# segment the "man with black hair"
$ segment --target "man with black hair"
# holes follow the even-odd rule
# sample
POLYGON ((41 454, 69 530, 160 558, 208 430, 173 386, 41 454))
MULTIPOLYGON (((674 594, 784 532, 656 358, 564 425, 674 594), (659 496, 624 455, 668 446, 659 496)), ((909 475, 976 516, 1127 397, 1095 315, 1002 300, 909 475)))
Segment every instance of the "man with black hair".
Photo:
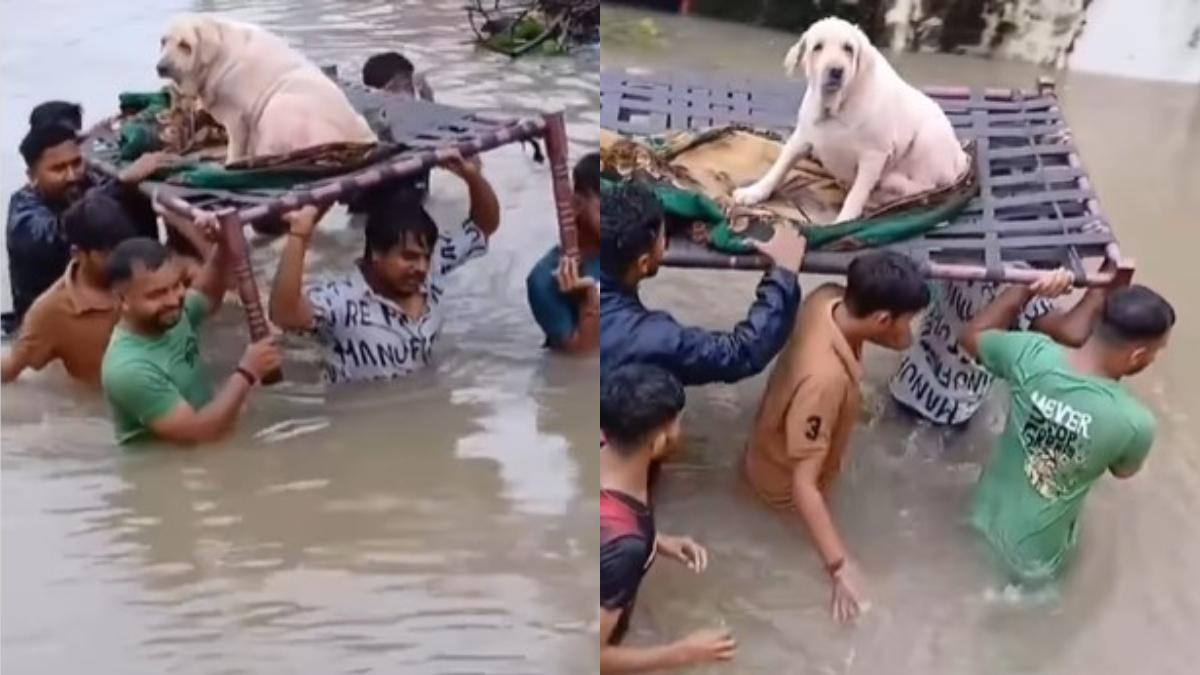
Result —
POLYGON ((82 131, 83 123, 83 113, 82 108, 79 104, 63 101, 53 100, 37 105, 31 112, 29 120, 30 128, 59 124, 71 127, 77 132, 82 131))
POLYGON ((761 372, 782 348, 790 334, 801 295, 797 276, 804 256, 806 243, 795 228, 779 228, 769 242, 749 241, 775 264, 760 280, 754 300, 745 319, 727 333, 680 325, 670 314, 645 308, 637 292, 642 281, 657 275, 666 248, 664 212, 653 192, 638 183, 623 183, 602 191, 600 202, 600 349, 602 369, 610 370, 629 363, 652 363, 667 369, 687 386, 739 381, 761 372))
POLYGON ((578 236, 579 258, 562 256, 561 246, 555 245, 535 265, 526 278, 527 299, 535 319, 545 335, 545 346, 555 351, 577 355, 590 355, 597 349, 599 337, 599 294, 596 281, 599 271, 600 154, 590 153, 579 160, 573 171, 573 197, 578 236))
POLYGON ((655 366, 632 364, 602 374, 600 389, 600 421, 604 439, 601 447, 600 654, 600 673, 635 673, 732 659, 737 644, 727 630, 702 630, 668 645, 656 647, 621 647, 640 584, 658 554, 677 560, 699 574, 707 565, 707 552, 689 537, 671 537, 657 532, 647 493, 650 466, 676 444, 685 400, 684 388, 672 374, 655 366))
POLYGON ((184 284, 185 271, 178 258, 166 245, 149 238, 132 238, 118 245, 109 256, 106 272, 118 305, 120 317, 102 361, 101 384, 112 411, 117 441, 124 444, 154 439, 185 446, 217 440, 233 428, 249 389, 280 366, 280 357, 271 337, 250 345, 226 383, 215 395, 200 358, 198 328, 223 302, 229 273, 225 248, 218 244, 190 288, 184 284))
POLYGON ((270 319, 282 329, 313 334, 322 347, 325 378, 329 383, 389 379, 406 375, 431 363, 433 346, 445 320, 442 302, 447 276, 464 264, 486 253, 489 239, 499 229, 500 207, 491 185, 475 166, 459 157, 445 166, 466 183, 470 196, 470 216, 462 225, 442 233, 412 191, 382 193, 367 206, 364 254, 353 273, 303 288, 304 256, 321 214, 311 206, 285 216, 290 229, 274 280, 270 301, 270 319))
POLYGON ((832 583, 831 611, 838 622, 852 620, 859 614, 866 598, 862 578, 834 524, 827 501, 838 477, 851 434, 860 413, 863 344, 872 343, 893 350, 905 350, 912 341, 911 322, 928 305, 931 295, 918 265, 906 256, 892 252, 882 251, 861 254, 850 263, 845 286, 829 283, 815 290, 805 301, 794 332, 769 377, 745 453, 743 467, 748 483, 763 501, 776 508, 800 513, 832 583))
POLYGON ((71 257, 71 247, 64 237, 61 218, 67 208, 89 190, 102 190, 127 208, 142 236, 157 232, 157 219, 148 200, 136 191, 137 184, 174 159, 168 155, 153 153, 145 155, 123 171, 117 181, 90 176, 85 169, 76 129, 69 125, 58 123, 32 127, 20 144, 20 152, 26 163, 28 184, 13 194, 9 201, 6 237, 14 320, 18 325, 36 298, 61 278, 71 257))
POLYGON ((127 239, 137 236, 136 228, 125 209, 110 196, 102 191, 95 191, 86 195, 67 209, 62 218, 63 236, 71 248, 72 257, 63 276, 33 303, 21 326, 16 342, 3 361, 1 381, 11 383, 26 369, 40 371, 52 361, 60 359, 69 377, 99 388, 101 363, 117 318, 117 309, 110 290, 106 273, 108 258, 113 249, 127 239))
POLYGON ((981 474, 972 501, 970 521, 989 544, 998 563, 1011 581, 1034 586, 1052 580, 1068 563, 1077 543, 1079 515, 1091 487, 1107 473, 1126 479, 1139 472, 1151 448, 1155 433, 1155 417, 1120 381, 1149 367, 1167 344, 1176 319, 1174 308, 1157 293, 1139 284, 1110 291, 1088 340, 1079 349, 1059 345, 1046 335, 1006 330, 1022 307, 1035 295, 1053 298, 1070 288, 1042 285, 1009 288, 964 328, 960 338, 962 348, 1008 385, 1009 415, 998 446, 981 474))
POLYGON ((373 55, 365 61, 362 71, 362 81, 364 86, 434 102, 434 93, 423 73, 417 73, 411 61, 403 55, 393 50, 373 55))

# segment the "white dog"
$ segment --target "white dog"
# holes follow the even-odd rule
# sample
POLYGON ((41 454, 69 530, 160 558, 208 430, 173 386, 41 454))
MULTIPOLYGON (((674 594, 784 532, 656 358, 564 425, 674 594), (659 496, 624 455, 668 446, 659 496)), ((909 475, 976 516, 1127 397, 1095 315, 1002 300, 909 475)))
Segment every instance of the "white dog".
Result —
POLYGON ((883 201, 950 185, 967 170, 969 160, 943 110, 929 97, 903 80, 859 28, 839 18, 826 18, 814 23, 788 52, 784 62, 789 75, 802 66, 808 87, 798 114, 796 127, 770 170, 756 184, 733 191, 734 201, 745 206, 767 201, 799 158, 811 154, 840 183, 850 186, 836 222, 859 218, 873 195, 883 201))
POLYGON ((172 79, 183 94, 197 96, 207 111, 226 129, 229 139, 227 163, 250 157, 279 154, 327 143, 342 142, 375 142, 377 138, 364 118, 355 110, 335 82, 281 38, 257 26, 213 16, 193 15, 176 19, 164 33, 157 70, 160 76, 172 79))

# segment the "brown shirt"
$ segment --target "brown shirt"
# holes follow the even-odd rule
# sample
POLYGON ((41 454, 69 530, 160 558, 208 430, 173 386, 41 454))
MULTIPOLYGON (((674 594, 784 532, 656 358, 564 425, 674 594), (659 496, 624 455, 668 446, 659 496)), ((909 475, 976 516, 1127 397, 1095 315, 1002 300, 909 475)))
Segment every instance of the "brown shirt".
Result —
POLYGON ((37 371, 56 359, 60 359, 71 378, 99 386, 102 359, 118 317, 117 307, 111 299, 83 291, 76 280, 77 264, 73 261, 68 267, 65 274, 34 302, 24 320, 9 358, 37 371))
POLYGON ((839 473, 844 453, 858 414, 860 401, 861 353, 850 345, 832 318, 834 309, 840 304, 844 289, 836 284, 825 284, 811 293, 803 303, 792 338, 784 349, 770 375, 745 454, 746 479, 759 497, 773 506, 783 508, 792 506, 793 469, 799 460, 818 458, 823 462, 818 487, 827 493, 839 473))

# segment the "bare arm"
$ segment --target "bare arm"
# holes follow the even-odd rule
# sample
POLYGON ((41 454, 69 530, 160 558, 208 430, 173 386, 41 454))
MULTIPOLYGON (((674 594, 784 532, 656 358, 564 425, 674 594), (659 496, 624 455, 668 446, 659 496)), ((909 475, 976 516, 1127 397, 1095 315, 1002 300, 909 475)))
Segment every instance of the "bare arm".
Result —
POLYGON ((1056 310, 1040 317, 1032 323, 1032 328, 1050 337, 1058 343, 1071 347, 1079 347, 1087 341, 1103 307, 1107 289, 1103 288, 1091 288, 1084 295, 1071 309, 1065 312, 1056 310))
POLYGON ((289 234, 280 258, 272 286, 269 304, 269 318, 276 325, 285 330, 298 331, 309 331, 315 326, 315 320, 312 305, 304 295, 303 290, 304 263, 308 242, 307 237, 296 234, 289 234))
POLYGON ((236 372, 226 382, 210 403, 197 411, 184 401, 180 401, 166 414, 152 421, 149 426, 158 438, 185 446, 217 440, 227 434, 235 425, 241 409, 252 386, 249 379, 236 372))
POLYGON ((0 383, 7 384, 19 378, 23 371, 27 369, 40 370, 56 357, 55 342, 53 338, 54 332, 43 303, 35 301, 26 315, 17 339, 8 353, 4 356, 0 371, 0 383))
POLYGON ((1024 307, 1033 296, 1032 289, 1023 285, 1015 285, 1008 288, 974 317, 971 321, 964 325, 959 335, 959 343, 963 350, 973 358, 978 359, 979 349, 978 342, 980 334, 989 330, 1007 330, 1011 328, 1024 307))
POLYGON ((599 307, 598 294, 594 287, 586 292, 586 296, 579 305, 577 316, 577 326, 576 331, 562 341, 560 348, 564 353, 577 356, 584 356, 593 354, 598 349, 599 335, 599 307))
POLYGON ((819 485, 819 477, 824 459, 824 455, 810 457, 801 461, 794 467, 792 492, 795 505, 824 564, 828 567, 847 557, 847 551, 834 523, 819 485))
POLYGON ((498 229, 500 221, 500 207, 498 199, 490 183, 477 167, 472 166, 469 162, 463 162, 456 172, 467 186, 470 200, 470 220, 490 239, 498 229))
POLYGON ((600 609, 600 636, 601 644, 599 668, 601 675, 625 673, 636 673, 680 667, 686 664, 681 643, 677 642, 663 646, 647 647, 628 647, 608 644, 620 616, 620 611, 600 609))

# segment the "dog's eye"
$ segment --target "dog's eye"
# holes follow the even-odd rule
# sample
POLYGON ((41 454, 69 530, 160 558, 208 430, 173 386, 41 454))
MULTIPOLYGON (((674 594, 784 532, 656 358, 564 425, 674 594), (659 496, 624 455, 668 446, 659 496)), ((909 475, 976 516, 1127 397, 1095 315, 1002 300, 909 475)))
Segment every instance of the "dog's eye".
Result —
POLYGON ((845 54, 849 56, 853 56, 854 50, 854 46, 850 43, 844 43, 842 47, 845 54))
POLYGON ((823 43, 821 42, 816 42, 811 50, 815 53, 819 53, 823 48, 823 43))
POLYGON ((190 43, 186 41, 181 40, 178 45, 179 50, 186 55, 192 51, 192 47, 190 43))

